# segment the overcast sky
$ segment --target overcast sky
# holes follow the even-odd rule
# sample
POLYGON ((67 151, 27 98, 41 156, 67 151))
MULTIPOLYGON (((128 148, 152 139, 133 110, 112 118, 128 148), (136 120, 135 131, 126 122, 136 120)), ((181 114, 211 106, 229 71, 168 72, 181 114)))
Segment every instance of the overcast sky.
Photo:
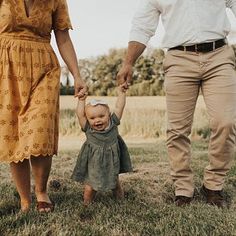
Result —
MULTIPOLYGON (((127 46, 131 21, 138 4, 140 0, 67 0, 71 20, 74 30, 69 32, 70 33, 78 58, 87 58, 107 53, 110 48, 122 48, 127 46)), ((163 34, 163 29, 161 25, 154 37, 150 40, 150 46, 159 47, 163 34)), ((236 31, 236 20, 231 13, 229 15, 233 30, 236 31)), ((57 53, 55 42, 53 39, 53 45, 57 53)), ((61 60, 59 61, 63 64, 61 60)), ((230 38, 232 42, 231 36, 230 38)))

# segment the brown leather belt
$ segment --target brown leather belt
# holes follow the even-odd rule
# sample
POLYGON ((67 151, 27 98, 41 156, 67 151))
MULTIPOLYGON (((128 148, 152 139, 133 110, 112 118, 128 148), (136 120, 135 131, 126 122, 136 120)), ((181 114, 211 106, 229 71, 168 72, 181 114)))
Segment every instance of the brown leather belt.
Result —
POLYGON ((180 50, 185 51, 198 52, 202 52, 204 53, 214 51, 214 50, 223 46, 226 45, 225 39, 221 39, 216 41, 210 42, 197 44, 189 46, 178 46, 170 48, 168 49, 171 50, 180 50))

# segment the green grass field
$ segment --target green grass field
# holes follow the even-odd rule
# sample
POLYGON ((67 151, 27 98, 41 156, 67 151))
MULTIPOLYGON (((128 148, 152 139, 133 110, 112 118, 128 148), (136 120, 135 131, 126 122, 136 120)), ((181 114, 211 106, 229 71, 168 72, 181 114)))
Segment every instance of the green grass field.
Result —
POLYGON ((236 235, 236 166, 234 165, 226 180, 225 189, 225 195, 229 205, 229 209, 219 209, 215 207, 206 205, 203 198, 199 192, 204 168, 207 164, 207 141, 193 141, 193 154, 192 165, 195 175, 196 192, 194 200, 192 204, 184 208, 178 208, 172 202, 174 197, 172 185, 169 175, 169 168, 165 145, 164 141, 160 140, 155 142, 149 143, 128 143, 134 167, 134 173, 121 175, 121 179, 125 192, 126 197, 124 201, 120 202, 116 202, 112 197, 112 193, 99 193, 92 205, 86 208, 82 204, 82 187, 80 184, 73 182, 70 178, 79 148, 69 148, 65 145, 60 151, 58 157, 54 157, 50 181, 55 180, 60 181, 60 186, 49 185, 49 191, 51 199, 57 204, 54 212, 49 214, 38 214, 33 206, 29 213, 25 214, 19 213, 18 196, 10 178, 8 165, 0 164, 0 175, 1 179, 0 190, 0 236, 23 235, 34 236, 38 235, 42 236, 51 235, 69 236, 74 235, 99 235, 103 236, 118 235, 164 235, 168 236, 177 235, 197 235, 201 236, 208 235, 216 235, 223 236, 236 235))

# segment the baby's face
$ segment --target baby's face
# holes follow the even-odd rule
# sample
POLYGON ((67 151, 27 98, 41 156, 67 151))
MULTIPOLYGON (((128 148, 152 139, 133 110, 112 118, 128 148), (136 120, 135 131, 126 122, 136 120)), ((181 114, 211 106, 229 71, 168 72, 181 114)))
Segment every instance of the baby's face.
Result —
POLYGON ((88 121, 92 129, 99 131, 105 130, 108 127, 109 123, 110 116, 110 112, 108 107, 104 105, 98 105, 94 106, 88 105, 87 107, 86 105, 85 113, 88 121))

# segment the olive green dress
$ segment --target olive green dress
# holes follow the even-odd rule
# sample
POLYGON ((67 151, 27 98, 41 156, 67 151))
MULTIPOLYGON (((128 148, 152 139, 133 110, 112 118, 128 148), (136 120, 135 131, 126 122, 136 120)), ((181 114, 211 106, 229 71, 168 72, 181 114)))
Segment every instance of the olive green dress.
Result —
POLYGON ((120 122, 116 115, 113 113, 110 119, 110 124, 109 128, 103 131, 95 131, 89 126, 88 121, 83 131, 85 132, 87 139, 83 145, 80 151, 77 162, 72 175, 72 179, 84 183, 89 184, 94 190, 99 191, 107 191, 113 189, 115 189, 119 173, 131 172, 132 170, 131 161, 127 146, 119 134, 117 126, 121 123, 120 122))

